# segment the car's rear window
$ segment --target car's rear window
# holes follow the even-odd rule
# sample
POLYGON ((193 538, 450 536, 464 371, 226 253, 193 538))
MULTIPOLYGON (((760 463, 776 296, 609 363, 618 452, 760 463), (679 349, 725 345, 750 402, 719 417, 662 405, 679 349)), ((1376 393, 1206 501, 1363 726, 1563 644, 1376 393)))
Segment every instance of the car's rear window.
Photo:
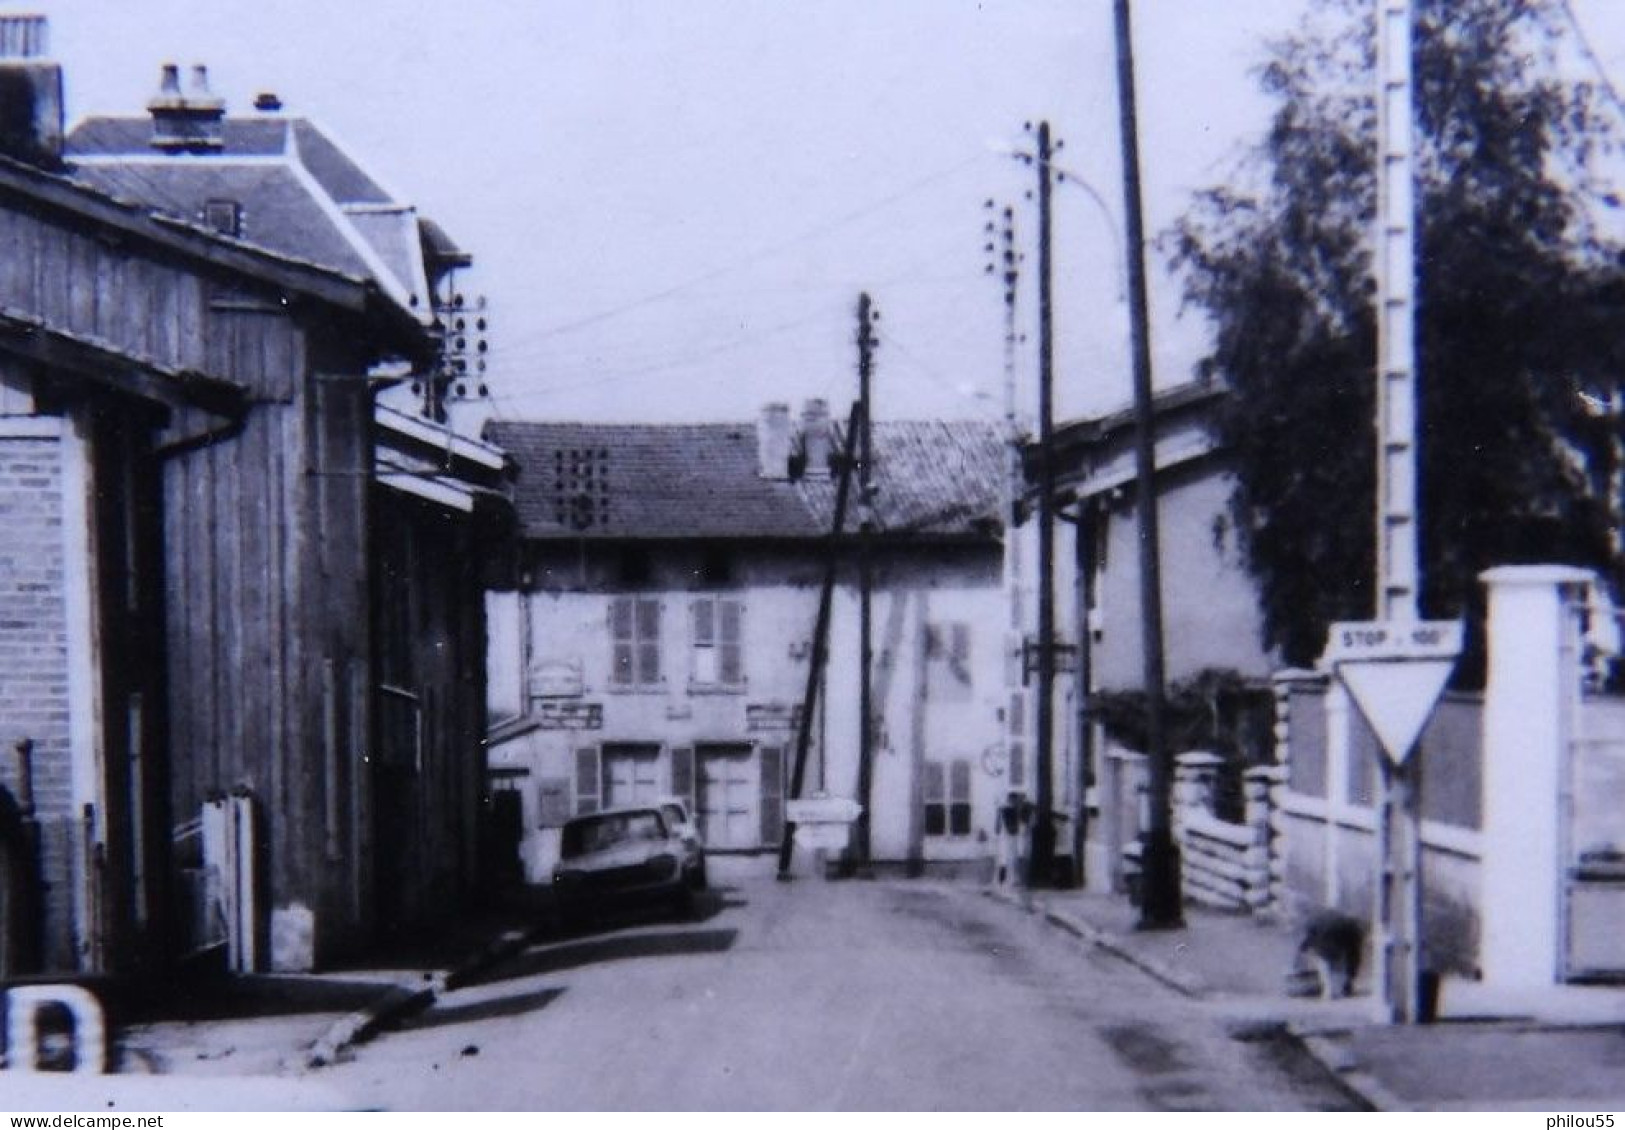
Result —
POLYGON ((660 815, 653 811, 646 812, 616 813, 572 821, 564 826, 561 839, 561 857, 568 858, 599 851, 630 841, 662 839, 666 833, 660 815))
POLYGON ((687 817, 681 806, 674 804, 666 804, 661 807, 661 812, 669 823, 676 824, 683 823, 687 817))

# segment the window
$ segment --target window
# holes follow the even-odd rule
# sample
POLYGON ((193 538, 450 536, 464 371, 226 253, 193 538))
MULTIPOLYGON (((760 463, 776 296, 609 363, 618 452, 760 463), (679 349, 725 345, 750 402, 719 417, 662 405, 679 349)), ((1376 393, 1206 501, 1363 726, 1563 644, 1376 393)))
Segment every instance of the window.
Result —
POLYGON ((204 222, 206 226, 221 234, 233 237, 241 237, 241 207, 238 202, 227 199, 210 199, 205 202, 204 211, 204 222))
POLYGON ((928 670, 928 696, 931 700, 950 702, 965 702, 971 699, 970 642, 970 627, 964 621, 928 625, 926 632, 926 655, 928 670))
POLYGON ((952 759, 945 763, 928 761, 923 764, 924 834, 931 836, 967 836, 971 834, 971 762, 967 759, 952 759))
POLYGON ((691 606, 693 661, 691 681, 697 685, 738 686, 744 683, 742 647, 744 601, 736 598, 702 597, 694 600, 691 606))
POLYGON ((620 597, 610 600, 609 622, 612 645, 611 684, 622 687, 658 685, 661 679, 660 629, 661 607, 659 600, 651 598, 620 597))

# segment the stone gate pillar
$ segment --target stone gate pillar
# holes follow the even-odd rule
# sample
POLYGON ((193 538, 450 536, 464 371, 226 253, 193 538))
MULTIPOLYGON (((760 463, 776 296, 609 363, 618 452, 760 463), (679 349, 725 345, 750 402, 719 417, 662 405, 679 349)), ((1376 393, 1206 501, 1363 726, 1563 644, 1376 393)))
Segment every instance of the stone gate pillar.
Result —
POLYGON ((1504 566, 1480 575, 1488 590, 1488 664, 1483 721, 1483 847, 1480 922, 1480 962, 1486 983, 1511 990, 1554 985, 1558 976, 1561 902, 1560 801, 1581 676, 1576 606, 1595 579, 1590 571, 1564 566, 1504 566))

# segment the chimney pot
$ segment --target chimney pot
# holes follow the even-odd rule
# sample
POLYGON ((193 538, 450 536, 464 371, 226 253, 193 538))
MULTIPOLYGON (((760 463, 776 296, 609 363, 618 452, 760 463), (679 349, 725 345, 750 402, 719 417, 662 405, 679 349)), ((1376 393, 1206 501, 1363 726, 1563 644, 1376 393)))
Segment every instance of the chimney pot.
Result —
POLYGON ((169 151, 198 151, 219 150, 223 145, 224 99, 210 92, 206 65, 197 65, 192 68, 189 90, 183 94, 180 87, 179 67, 172 63, 163 65, 159 91, 147 104, 153 123, 152 146, 169 151))
POLYGON ((22 16, 0 16, 0 153, 47 168, 60 167, 63 135, 63 98, 61 66, 45 56, 47 25, 44 16, 26 15, 22 16))
POLYGON ((791 436, 790 413, 788 403, 774 402, 765 405, 759 418, 757 428, 758 470, 759 477, 771 480, 787 480, 789 476, 789 463, 791 451, 791 436))
POLYGON ((278 95, 273 92, 261 92, 255 97, 254 108, 258 111, 265 113, 274 113, 283 109, 283 104, 278 95))
POLYGON ((41 58, 47 55, 47 36, 48 28, 46 17, 39 15, 0 15, 0 58, 20 59, 27 58, 41 58))
POLYGON ((803 408, 801 426, 801 439, 804 458, 804 477, 816 479, 827 478, 831 475, 834 449, 834 440, 828 403, 822 397, 806 400, 803 408))

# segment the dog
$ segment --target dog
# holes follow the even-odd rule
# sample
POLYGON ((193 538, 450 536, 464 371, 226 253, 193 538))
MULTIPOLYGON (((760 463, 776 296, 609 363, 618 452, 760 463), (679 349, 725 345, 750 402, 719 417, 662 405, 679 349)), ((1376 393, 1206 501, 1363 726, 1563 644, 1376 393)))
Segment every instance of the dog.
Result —
POLYGON ((1360 967, 1365 941, 1365 924, 1350 916, 1333 910, 1324 910, 1311 915, 1305 924, 1301 941, 1297 951, 1290 979, 1297 985, 1312 981, 1318 984, 1304 986, 1307 995, 1335 998, 1351 996, 1360 967))

